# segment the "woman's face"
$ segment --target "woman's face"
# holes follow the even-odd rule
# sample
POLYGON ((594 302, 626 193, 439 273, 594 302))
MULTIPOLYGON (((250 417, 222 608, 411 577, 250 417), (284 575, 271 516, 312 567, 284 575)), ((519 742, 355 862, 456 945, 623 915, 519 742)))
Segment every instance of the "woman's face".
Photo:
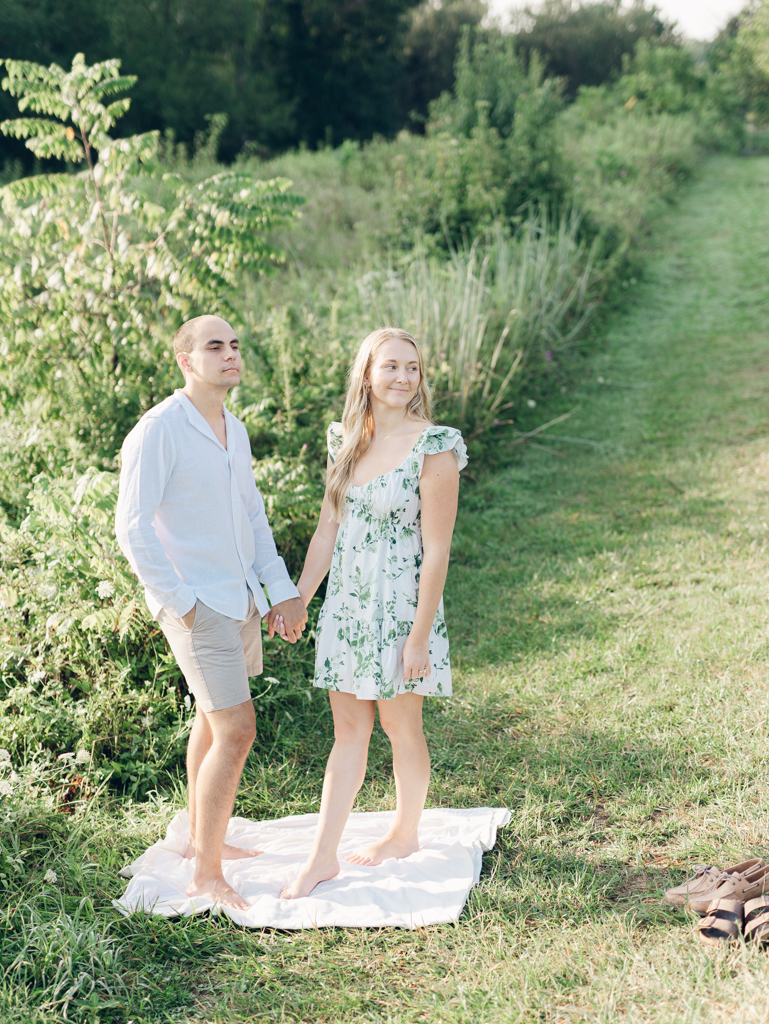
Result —
POLYGON ((416 350, 411 343, 400 339, 391 339, 383 344, 377 351, 366 379, 371 386, 370 395, 373 403, 378 402, 389 408, 405 408, 416 393, 420 382, 420 373, 416 350))

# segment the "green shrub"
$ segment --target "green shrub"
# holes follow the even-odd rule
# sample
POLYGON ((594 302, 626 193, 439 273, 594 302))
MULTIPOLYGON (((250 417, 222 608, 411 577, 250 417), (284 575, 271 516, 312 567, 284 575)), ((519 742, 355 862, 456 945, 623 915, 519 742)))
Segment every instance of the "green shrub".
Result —
POLYGON ((769 0, 750 0, 738 16, 732 19, 713 45, 711 61, 716 75, 722 79, 729 94, 736 91, 742 99, 743 110, 748 116, 751 127, 765 128, 769 126, 769 0))
POLYGON ((267 240, 271 226, 292 216, 300 200, 290 193, 287 180, 258 181, 236 170, 222 172, 193 185, 153 164, 158 142, 156 133, 115 141, 106 132, 127 108, 128 100, 108 101, 131 82, 120 78, 115 60, 87 68, 79 55, 70 71, 8 60, 5 87, 20 99, 22 108, 54 117, 27 117, 3 123, 2 131, 25 139, 35 155, 88 163, 84 173, 40 175, 11 183, 0 190, 0 323, 0 401, 6 413, 26 417, 33 404, 41 432, 51 423, 63 447, 61 465, 112 467, 124 436, 142 414, 173 388, 171 337, 184 318, 205 311, 233 317, 235 297, 244 272, 263 273, 281 258, 267 240))
POLYGON ((600 123, 587 124, 579 131, 570 120, 562 126, 562 142, 564 157, 571 169, 575 202, 585 214, 589 225, 601 236, 604 256, 620 256, 647 231, 652 216, 667 202, 671 200, 681 182, 694 173, 700 149, 697 145, 697 122, 692 114, 675 115, 661 114, 653 118, 634 117, 623 109, 617 116, 600 123))
POLYGON ((410 240, 419 235, 431 235, 439 245, 461 242, 468 245, 477 234, 498 219, 519 222, 523 205, 541 202, 559 203, 564 198, 554 126, 557 113, 563 106, 559 81, 543 78, 541 67, 534 59, 526 72, 516 56, 512 38, 498 33, 465 30, 457 61, 455 88, 431 104, 426 141, 403 134, 392 147, 395 169, 398 238, 410 240))
MULTIPOLYGON (((30 513, 18 529, 0 524, 0 745, 21 759, 86 750, 94 759, 91 776, 95 783, 109 778, 115 786, 141 797, 181 765, 191 720, 191 699, 162 633, 148 614, 142 590, 114 539, 114 518, 118 482, 116 474, 90 469, 82 477, 38 478, 30 493, 30 513)), ((259 737, 269 739, 292 708, 305 706, 312 652, 306 643, 299 648, 276 641, 265 649, 265 680, 254 680, 256 695, 267 689, 257 704, 259 737)))
POLYGON ((656 46, 641 39, 634 55, 623 58, 623 73, 614 84, 582 88, 575 103, 561 113, 558 124, 559 147, 574 203, 586 216, 587 226, 602 236, 604 254, 622 256, 633 239, 638 240, 656 211, 673 197, 681 182, 693 175, 704 147, 738 150, 744 140, 737 95, 696 65, 689 51, 671 46, 656 46))

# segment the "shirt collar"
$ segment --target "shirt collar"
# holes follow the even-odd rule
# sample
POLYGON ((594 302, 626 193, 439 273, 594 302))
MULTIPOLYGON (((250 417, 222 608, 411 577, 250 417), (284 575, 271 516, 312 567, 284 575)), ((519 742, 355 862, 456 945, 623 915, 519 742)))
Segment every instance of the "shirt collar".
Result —
POLYGON ((232 421, 237 418, 223 405, 225 419, 227 426, 227 435, 228 445, 226 450, 214 433, 210 425, 181 389, 175 389, 173 396, 180 404, 184 410, 190 424, 207 437, 214 441, 222 450, 229 452, 232 448, 234 436, 230 429, 232 421))

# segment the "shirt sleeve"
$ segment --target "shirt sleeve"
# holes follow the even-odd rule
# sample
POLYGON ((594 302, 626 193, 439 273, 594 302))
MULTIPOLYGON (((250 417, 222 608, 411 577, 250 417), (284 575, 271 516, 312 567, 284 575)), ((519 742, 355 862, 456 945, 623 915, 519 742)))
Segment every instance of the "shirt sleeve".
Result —
MULTIPOLYGON (((286 600, 300 596, 297 588, 291 580, 283 558, 279 556, 268 520, 262 495, 258 490, 252 474, 249 474, 250 482, 248 488, 246 506, 254 537, 255 556, 253 566, 255 572, 260 582, 267 590, 271 605, 278 604, 286 600)), ((244 428, 244 441, 250 462, 251 456, 250 445, 244 428)))
POLYGON ((141 422, 124 442, 115 527, 118 543, 142 584, 153 594, 161 605, 177 617, 185 615, 196 603, 196 594, 177 574, 154 529, 153 522, 174 466, 175 451, 172 439, 159 418, 141 422))

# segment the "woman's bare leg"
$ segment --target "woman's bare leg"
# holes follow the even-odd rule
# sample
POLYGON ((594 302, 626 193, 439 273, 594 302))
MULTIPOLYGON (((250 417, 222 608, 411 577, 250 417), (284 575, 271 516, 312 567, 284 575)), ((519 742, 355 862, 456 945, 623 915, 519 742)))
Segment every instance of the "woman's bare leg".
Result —
POLYGON ((418 827, 428 791, 430 776, 430 759, 423 731, 422 718, 423 696, 406 692, 392 699, 378 701, 380 722, 392 745, 397 802, 395 819, 386 836, 347 858, 350 863, 376 865, 387 859, 407 857, 419 849, 418 827))
POLYGON ((339 871, 337 849, 344 828, 365 775, 369 743, 374 721, 374 701, 357 700, 354 694, 331 691, 329 695, 334 719, 335 741, 326 767, 318 828, 310 857, 295 881, 281 892, 281 898, 288 899, 306 897, 319 882, 333 878, 339 871))

